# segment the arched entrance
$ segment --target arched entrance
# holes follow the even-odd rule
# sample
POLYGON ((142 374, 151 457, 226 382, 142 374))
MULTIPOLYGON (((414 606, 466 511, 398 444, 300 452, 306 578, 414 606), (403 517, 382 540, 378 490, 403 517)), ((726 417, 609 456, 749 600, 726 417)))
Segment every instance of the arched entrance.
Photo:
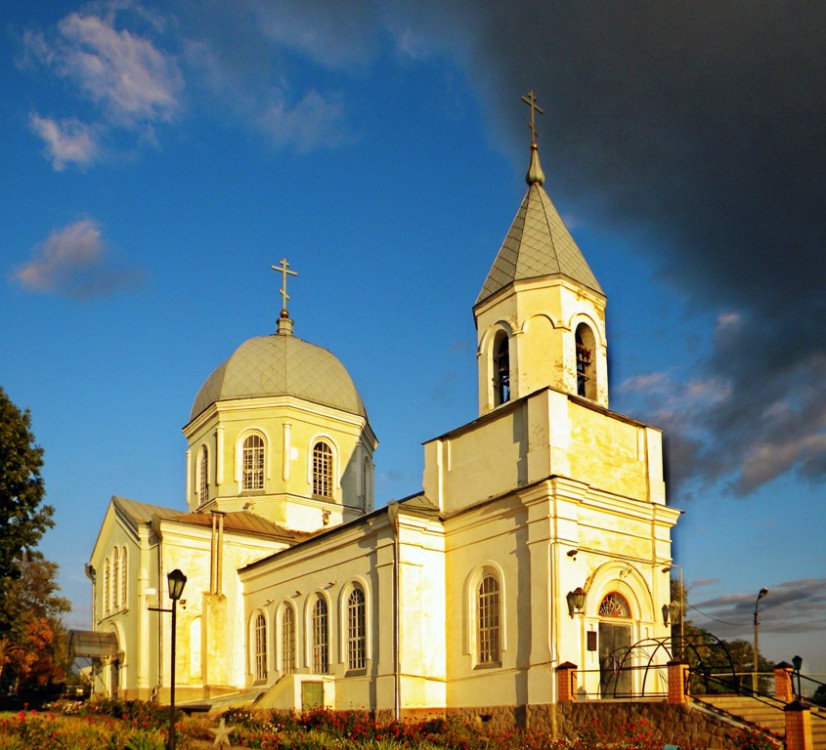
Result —
POLYGON ((598 613, 600 618, 599 628, 600 693, 602 698, 629 696, 632 691, 632 679, 630 670, 621 668, 631 666, 622 664, 621 655, 625 654, 632 644, 632 633, 631 612, 627 600, 620 594, 614 591, 607 594, 601 602, 598 613))

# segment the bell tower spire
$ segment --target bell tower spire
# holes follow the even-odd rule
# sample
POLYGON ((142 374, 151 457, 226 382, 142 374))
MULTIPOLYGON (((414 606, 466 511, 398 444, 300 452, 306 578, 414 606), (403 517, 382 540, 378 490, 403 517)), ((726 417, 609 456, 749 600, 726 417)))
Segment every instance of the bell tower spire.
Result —
POLYGON ((544 188, 545 176, 540 163, 537 139, 536 114, 545 114, 537 102, 535 91, 531 90, 521 100, 530 107, 530 161, 526 179, 528 190, 494 261, 473 309, 477 328, 480 414, 544 387, 550 387, 583 397, 608 407, 607 363, 604 313, 606 298, 600 285, 544 188))

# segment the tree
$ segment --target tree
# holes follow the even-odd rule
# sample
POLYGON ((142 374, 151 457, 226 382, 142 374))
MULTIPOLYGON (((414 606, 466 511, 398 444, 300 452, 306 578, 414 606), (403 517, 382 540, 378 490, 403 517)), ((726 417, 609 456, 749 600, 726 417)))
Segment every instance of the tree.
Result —
POLYGON ((66 660, 66 639, 60 616, 71 609, 70 602, 59 595, 59 587, 56 580, 58 567, 55 563, 48 561, 38 552, 28 551, 18 562, 20 577, 12 583, 6 597, 10 618, 8 627, 0 637, 0 677, 7 685, 13 682, 17 688, 41 688, 54 680, 63 680, 66 660))
POLYGON ((14 583, 20 576, 20 565, 25 552, 34 548, 48 527, 52 526, 53 507, 43 504, 46 489, 40 472, 43 462, 43 449, 36 444, 31 428, 31 416, 28 410, 22 412, 8 397, 4 389, 0 386, 0 635, 10 628, 12 615, 6 602, 14 583))

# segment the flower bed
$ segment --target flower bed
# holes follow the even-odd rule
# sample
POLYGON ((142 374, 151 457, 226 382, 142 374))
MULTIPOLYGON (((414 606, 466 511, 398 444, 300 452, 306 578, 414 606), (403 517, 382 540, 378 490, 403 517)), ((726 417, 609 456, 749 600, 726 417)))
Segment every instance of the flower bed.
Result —
MULTIPOLYGON (((196 750, 213 746, 214 730, 222 718, 229 730, 233 747, 256 748, 263 750, 357 750, 399 750, 404 747, 425 750, 653 750, 661 750, 662 744, 654 742, 651 731, 644 721, 623 727, 623 737, 607 737, 596 727, 578 740, 554 739, 545 734, 517 731, 493 734, 457 721, 436 719, 415 723, 375 722, 367 712, 318 710, 298 714, 232 709, 218 716, 180 717, 176 724, 177 745, 180 750, 196 750)), ((139 701, 97 701, 84 704, 67 703, 50 712, 23 711, 0 715, 0 750, 165 750, 169 708, 139 701)), ((760 735, 745 730, 737 746, 744 750, 770 750, 760 735)))

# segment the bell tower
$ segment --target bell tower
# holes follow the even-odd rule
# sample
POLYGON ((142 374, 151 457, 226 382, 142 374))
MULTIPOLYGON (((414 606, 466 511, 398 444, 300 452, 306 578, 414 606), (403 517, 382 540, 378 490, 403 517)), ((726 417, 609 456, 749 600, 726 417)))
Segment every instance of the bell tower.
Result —
POLYGON ((604 407, 608 407, 607 346, 605 330, 605 296, 600 285, 543 187, 545 179, 539 160, 535 115, 543 113, 532 90, 521 99, 530 107, 531 155, 526 179, 528 189, 490 270, 473 309, 477 333, 479 415, 547 386, 589 399, 604 407))

